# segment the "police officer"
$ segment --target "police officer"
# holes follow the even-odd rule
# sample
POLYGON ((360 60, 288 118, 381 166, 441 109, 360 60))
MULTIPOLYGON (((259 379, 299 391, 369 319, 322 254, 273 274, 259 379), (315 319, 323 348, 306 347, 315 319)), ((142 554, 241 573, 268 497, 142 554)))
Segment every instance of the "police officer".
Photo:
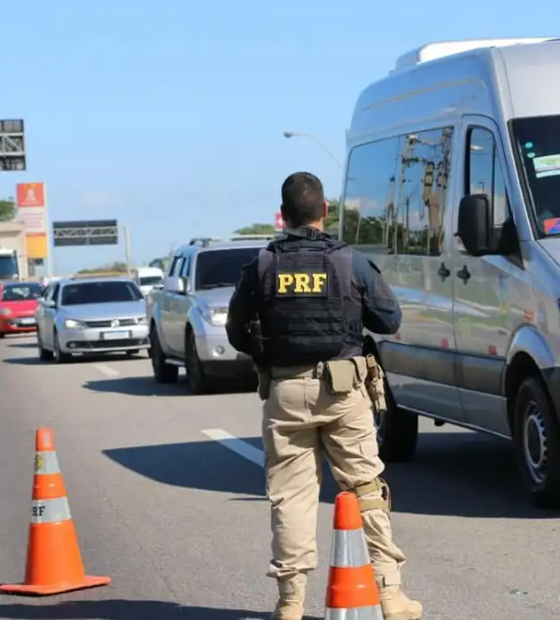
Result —
POLYGON ((311 173, 299 172, 288 177, 282 185, 282 214, 288 233, 269 244, 256 259, 245 266, 230 303, 227 324, 228 340, 235 349, 252 356, 259 371, 259 394, 264 401, 262 426, 267 492, 271 504, 272 554, 268 575, 278 581, 279 597, 272 620, 303 620, 306 577, 317 565, 316 526, 321 480, 321 456, 323 452, 341 489, 355 492, 359 499, 368 547, 378 583, 382 608, 386 619, 419 620, 422 615, 421 603, 410 600, 401 590, 401 570, 406 557, 393 541, 389 512, 388 487, 380 477, 384 467, 379 457, 371 400, 366 389, 367 371, 363 350, 363 327, 380 334, 395 334, 401 324, 401 313, 398 302, 376 268, 361 254, 323 232, 323 222, 328 212, 321 181, 311 173))

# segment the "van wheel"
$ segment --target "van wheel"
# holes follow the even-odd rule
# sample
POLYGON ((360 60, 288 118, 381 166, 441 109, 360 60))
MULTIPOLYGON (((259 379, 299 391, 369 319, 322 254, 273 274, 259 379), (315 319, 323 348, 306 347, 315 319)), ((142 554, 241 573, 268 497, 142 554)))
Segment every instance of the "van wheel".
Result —
POLYGON ((167 363, 162 349, 159 340, 156 329, 153 326, 150 332, 151 352, 151 360, 155 381, 160 384, 169 384, 176 383, 178 380, 179 367, 167 363))
POLYGON ((416 451, 418 436, 418 416, 407 412, 397 406, 385 379, 385 391, 387 410, 379 413, 374 413, 374 419, 376 424, 380 458, 386 462, 404 462, 412 460, 416 451))
POLYGON ((538 507, 560 509, 560 425, 546 393, 537 377, 529 377, 522 382, 515 401, 514 418, 514 439, 518 464, 524 484, 531 495, 534 502, 538 507))

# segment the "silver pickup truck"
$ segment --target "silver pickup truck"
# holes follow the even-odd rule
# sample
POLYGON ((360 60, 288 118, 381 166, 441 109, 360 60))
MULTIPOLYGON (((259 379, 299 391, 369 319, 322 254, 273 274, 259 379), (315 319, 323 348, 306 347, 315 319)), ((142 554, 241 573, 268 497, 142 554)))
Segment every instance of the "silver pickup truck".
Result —
POLYGON ((257 256, 259 251, 274 237, 270 235, 239 236, 226 239, 194 239, 176 250, 164 278, 163 287, 152 290, 147 297, 148 322, 150 327, 151 357, 155 380, 159 383, 173 383, 177 381, 180 367, 185 367, 191 393, 200 394, 212 391, 225 379, 246 380, 251 385, 256 385, 256 377, 251 358, 238 353, 229 344, 225 328, 228 306, 243 266, 257 256))

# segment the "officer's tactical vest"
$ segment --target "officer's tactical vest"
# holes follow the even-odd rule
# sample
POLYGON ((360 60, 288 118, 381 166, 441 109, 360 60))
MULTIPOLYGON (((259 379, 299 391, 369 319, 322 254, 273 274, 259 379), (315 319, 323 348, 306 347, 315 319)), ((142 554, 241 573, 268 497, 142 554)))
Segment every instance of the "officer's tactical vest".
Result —
POLYGON ((362 336, 361 299, 352 282, 353 263, 351 250, 345 243, 336 241, 312 229, 306 238, 290 235, 270 243, 259 255, 259 275, 260 279, 259 312, 263 341, 264 356, 272 365, 291 366, 329 360, 342 355, 345 348, 360 345, 362 336))

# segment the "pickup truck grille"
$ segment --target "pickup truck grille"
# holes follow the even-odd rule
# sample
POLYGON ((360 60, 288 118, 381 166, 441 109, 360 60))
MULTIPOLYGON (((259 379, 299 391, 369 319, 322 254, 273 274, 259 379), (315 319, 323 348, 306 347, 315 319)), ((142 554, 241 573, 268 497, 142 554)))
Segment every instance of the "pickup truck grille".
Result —
MULTIPOLYGON (((111 328, 112 321, 116 319, 109 319, 105 320, 101 320, 85 321, 85 326, 93 328, 111 328)), ((126 319, 119 319, 119 327, 133 326, 138 324, 137 319, 128 318, 126 319)))

